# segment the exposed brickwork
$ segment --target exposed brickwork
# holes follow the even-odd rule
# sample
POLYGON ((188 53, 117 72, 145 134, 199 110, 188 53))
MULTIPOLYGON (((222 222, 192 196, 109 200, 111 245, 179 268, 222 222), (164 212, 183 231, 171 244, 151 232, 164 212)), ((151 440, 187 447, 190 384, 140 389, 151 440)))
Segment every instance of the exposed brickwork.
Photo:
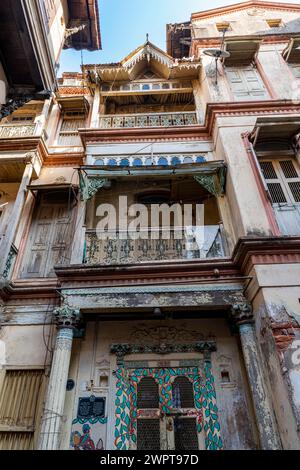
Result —
POLYGON ((276 345, 279 353, 283 354, 289 347, 294 340, 296 333, 300 333, 300 325, 294 321, 295 322, 279 323, 272 323, 271 326, 273 333, 276 345))

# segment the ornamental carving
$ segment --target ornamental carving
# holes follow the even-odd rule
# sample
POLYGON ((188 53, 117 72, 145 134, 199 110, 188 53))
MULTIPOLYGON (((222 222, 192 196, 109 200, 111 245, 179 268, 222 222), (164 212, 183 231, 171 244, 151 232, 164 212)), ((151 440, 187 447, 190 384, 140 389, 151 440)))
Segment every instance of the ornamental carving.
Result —
POLYGON ((135 341, 139 343, 149 343, 153 344, 154 342, 158 343, 165 342, 163 343, 180 342, 196 342, 200 340, 209 339, 204 337, 204 335, 195 330, 191 330, 185 329, 184 325, 180 328, 165 326, 156 327, 148 328, 141 325, 140 328, 134 329, 130 336, 130 341, 135 341))
POLYGON ((114 354, 119 358, 123 357, 130 354, 160 354, 183 353, 197 352, 204 353, 208 353, 216 351, 216 343, 213 341, 201 341, 201 342, 186 344, 172 344, 162 343, 155 345, 121 344, 113 344, 110 349, 110 352, 114 354))
POLYGON ((254 319, 252 310, 252 306, 250 303, 246 302, 239 302, 241 303, 237 303, 232 306, 231 314, 231 318, 236 325, 238 326, 242 324, 249 323, 253 323, 254 319))
POLYGON ((56 324, 59 329, 65 328, 70 329, 74 329, 79 326, 80 318, 80 310, 69 306, 70 305, 64 305, 54 310, 54 315, 56 324))

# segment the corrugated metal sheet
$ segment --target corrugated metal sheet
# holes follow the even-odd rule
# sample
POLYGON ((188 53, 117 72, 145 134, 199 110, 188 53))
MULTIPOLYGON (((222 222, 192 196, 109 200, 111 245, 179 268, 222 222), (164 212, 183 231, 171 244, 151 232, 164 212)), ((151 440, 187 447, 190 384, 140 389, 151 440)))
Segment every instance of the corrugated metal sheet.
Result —
POLYGON ((3 450, 33 450, 34 433, 12 432, 0 432, 0 451, 3 450))
POLYGON ((31 449, 33 446, 34 432, 39 401, 43 377, 43 370, 7 370, 2 389, 0 393, 0 450, 8 449, 31 449))

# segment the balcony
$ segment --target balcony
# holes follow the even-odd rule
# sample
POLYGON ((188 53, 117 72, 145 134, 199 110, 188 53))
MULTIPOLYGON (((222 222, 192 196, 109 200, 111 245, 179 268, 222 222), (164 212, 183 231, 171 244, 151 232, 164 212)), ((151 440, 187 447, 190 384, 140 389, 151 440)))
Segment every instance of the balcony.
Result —
POLYGON ((36 135, 37 125, 33 123, 34 124, 5 124, 0 126, 0 138, 10 138, 27 137, 31 137, 36 135))
POLYGON ((95 230, 87 230, 86 235, 86 243, 83 263, 91 265, 114 265, 136 263, 140 263, 152 261, 165 261, 172 260, 222 258, 225 256, 225 242, 220 224, 200 227, 183 227, 167 229, 161 228, 159 229, 147 228, 138 233, 128 231, 124 232, 120 231, 116 232, 98 232, 95 230))
POLYGON ((198 124, 197 115, 195 112, 176 112, 172 113, 156 113, 140 114, 118 115, 106 115, 100 118, 100 128, 108 129, 125 128, 136 128, 159 127, 188 126, 193 126, 198 124))

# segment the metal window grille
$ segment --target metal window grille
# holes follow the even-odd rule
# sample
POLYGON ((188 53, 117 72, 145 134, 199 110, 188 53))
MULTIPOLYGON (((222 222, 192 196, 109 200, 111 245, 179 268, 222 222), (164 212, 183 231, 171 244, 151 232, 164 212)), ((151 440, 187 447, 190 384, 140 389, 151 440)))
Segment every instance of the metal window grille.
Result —
POLYGON ((138 385, 137 394, 137 405, 138 409, 148 409, 159 408, 159 396, 158 385, 154 379, 150 377, 144 377, 138 385))

